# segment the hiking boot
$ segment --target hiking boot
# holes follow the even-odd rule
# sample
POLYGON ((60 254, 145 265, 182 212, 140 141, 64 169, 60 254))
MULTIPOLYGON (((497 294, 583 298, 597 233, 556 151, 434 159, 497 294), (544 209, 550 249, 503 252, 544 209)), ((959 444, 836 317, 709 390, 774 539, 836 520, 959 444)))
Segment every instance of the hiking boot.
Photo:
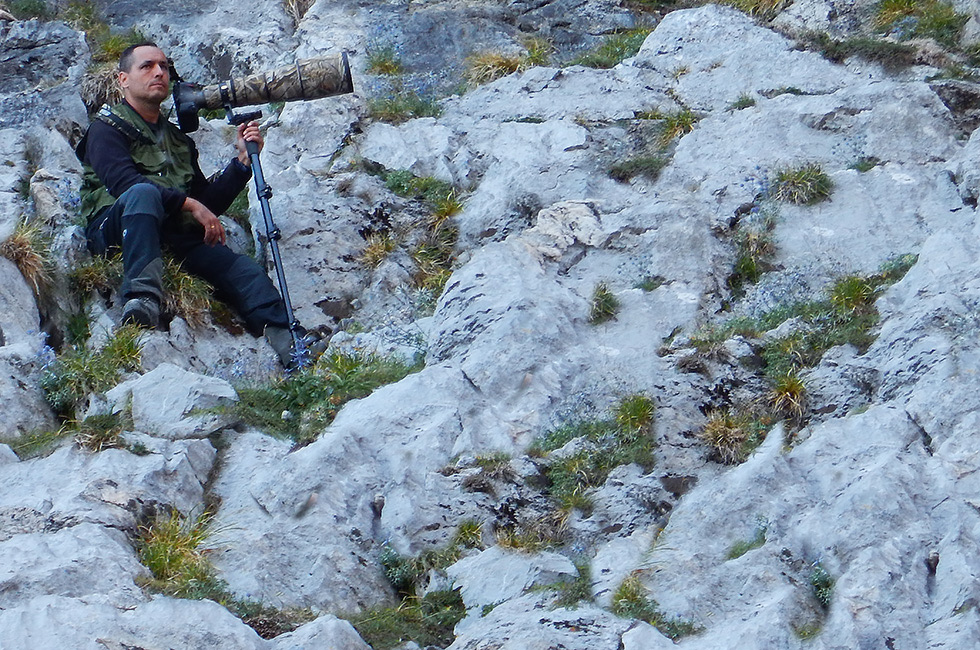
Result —
POLYGON ((139 297, 128 300, 124 305, 122 315, 122 325, 133 324, 149 329, 155 329, 159 323, 160 310, 159 305, 153 298, 147 297, 139 297))
POLYGON ((301 348, 298 352, 294 347, 293 335, 290 329, 278 326, 270 325, 265 328, 265 338, 276 353, 283 368, 289 372, 312 364, 326 349, 329 338, 320 336, 301 327, 297 332, 301 348))

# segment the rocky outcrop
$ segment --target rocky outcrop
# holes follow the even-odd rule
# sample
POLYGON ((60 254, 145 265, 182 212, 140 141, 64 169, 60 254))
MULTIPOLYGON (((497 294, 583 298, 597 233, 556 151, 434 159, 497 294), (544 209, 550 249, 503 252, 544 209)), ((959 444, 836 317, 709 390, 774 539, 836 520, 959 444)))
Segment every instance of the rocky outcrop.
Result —
MULTIPOLYGON (((699 648, 968 647, 977 629, 974 455, 977 306, 976 144, 917 67, 898 77, 865 63, 834 64, 732 9, 708 6, 667 14, 634 57, 607 71, 574 66, 533 68, 441 101, 442 114, 394 125, 367 120, 361 96, 288 104, 268 120, 265 158, 296 310, 305 324, 340 327, 330 351, 379 351, 424 359, 424 368, 345 407, 303 447, 248 427, 229 414, 236 387, 268 378, 272 356, 260 340, 178 320, 144 338, 144 368, 87 407, 122 414, 127 448, 93 453, 68 442, 46 457, 23 461, 0 445, 0 646, 267 648, 367 647, 341 615, 398 602, 379 560, 383 549, 410 556, 447 545, 462 522, 477 521, 481 547, 430 573, 419 589, 458 588, 466 610, 450 648, 667 648, 679 630, 694 632, 681 645, 699 648), (770 424, 764 442, 739 466, 720 465, 697 435, 710 412, 759 395, 757 342, 731 336, 709 352, 694 350, 700 328, 821 296, 842 275, 872 273, 902 253, 919 255, 910 272, 878 299, 877 339, 865 351, 838 345, 805 373, 810 417, 770 424), (545 459, 528 453, 531 442, 562 425, 601 417, 627 395, 647 395, 655 407, 653 463, 620 465, 588 492, 591 508, 570 509, 559 522, 564 544, 522 554, 493 539, 516 522, 544 521, 549 508, 547 465, 590 447, 579 437, 545 459), (216 603, 149 595, 132 540, 147 516, 170 509, 196 513, 212 507, 218 536, 209 555, 232 596, 277 607, 310 607, 321 616, 291 633, 266 641, 216 603), (427 219, 417 201, 394 194, 381 178, 395 169, 448 182, 466 198, 451 222, 458 231, 452 275, 429 310, 413 281, 412 243, 427 219), (765 273, 740 296, 730 282, 740 233, 764 219, 773 242, 765 273), (773 187, 778 172, 804 164, 819 168, 829 178, 830 199, 811 204, 780 201, 773 187), (616 181, 608 172, 617 162, 661 155, 659 174, 616 181), (374 267, 360 260, 372 228, 396 235, 396 250, 374 267), (624 582, 640 590, 651 626, 620 608, 624 582), (589 315, 599 285, 617 300, 612 319, 599 324, 589 315), (557 607, 554 591, 580 581, 585 602, 557 607), (691 119, 673 138, 657 130, 667 115, 691 119), (480 466, 492 455, 505 460, 496 474, 480 466)), ((374 25, 402 17, 391 37, 414 65, 441 67, 484 45, 513 45, 517 30, 599 32, 631 23, 628 14, 599 3, 498 7, 357 7, 320 1, 295 26, 278 5, 258 5, 263 27, 253 33, 230 27, 231 5, 206 13, 191 5, 130 22, 156 30, 194 73, 220 75, 279 62, 289 47, 309 55, 351 46, 358 71, 374 25), (161 27, 177 17, 189 26, 179 34, 161 27), (248 40, 259 44, 240 58, 230 54, 248 40), (446 45, 422 49, 423 34, 446 45)), ((85 256, 70 199, 78 177, 63 123, 0 122, 0 234, 9 235, 22 212, 45 224, 64 270, 85 256)), ((0 397, 6 401, 4 431, 11 439, 55 424, 36 382, 48 359, 41 328, 57 331, 65 315, 35 296, 10 262, 0 259, 0 397)), ((58 108, 75 106, 71 78, 25 68, 33 56, 51 66, 78 34, 57 22, 0 24, 8 67, 0 97, 22 118, 50 91, 58 108)), ((202 159, 217 166, 227 154, 227 128, 209 121, 201 131, 202 159)), ((101 296, 92 305, 94 343, 111 331, 118 306, 101 296)), ((818 3, 800 3, 784 21, 841 23, 818 3)), ((759 341, 803 327, 788 321, 759 341)), ((562 43, 570 52, 589 39, 581 34, 562 43)))

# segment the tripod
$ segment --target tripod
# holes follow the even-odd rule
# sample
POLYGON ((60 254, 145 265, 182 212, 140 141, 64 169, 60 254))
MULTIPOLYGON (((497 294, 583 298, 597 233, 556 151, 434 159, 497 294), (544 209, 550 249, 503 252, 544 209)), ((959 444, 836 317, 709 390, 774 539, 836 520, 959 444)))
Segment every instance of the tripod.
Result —
MULTIPOLYGON (((273 196, 272 188, 266 183, 260 160, 258 143, 246 141, 246 151, 250 159, 254 182, 263 217, 266 235, 273 258, 278 284, 289 324, 289 329, 293 342, 292 369, 297 370, 310 366, 312 361, 305 334, 301 334, 302 328, 299 322, 295 317, 290 298, 279 246, 281 231, 273 220, 269 200, 273 196)), ((229 124, 236 126, 249 122, 262 116, 261 111, 235 115, 229 103, 225 107, 229 124)))

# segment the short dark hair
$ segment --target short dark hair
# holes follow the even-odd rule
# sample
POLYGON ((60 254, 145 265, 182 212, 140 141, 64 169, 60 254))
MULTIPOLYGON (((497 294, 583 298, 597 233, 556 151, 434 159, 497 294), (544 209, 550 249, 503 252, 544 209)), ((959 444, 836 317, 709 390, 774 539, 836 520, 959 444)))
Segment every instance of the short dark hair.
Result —
POLYGON ((122 72, 128 72, 132 67, 135 49, 142 47, 155 47, 159 49, 159 47, 155 42, 145 41, 127 47, 120 55, 118 66, 118 70, 122 72))

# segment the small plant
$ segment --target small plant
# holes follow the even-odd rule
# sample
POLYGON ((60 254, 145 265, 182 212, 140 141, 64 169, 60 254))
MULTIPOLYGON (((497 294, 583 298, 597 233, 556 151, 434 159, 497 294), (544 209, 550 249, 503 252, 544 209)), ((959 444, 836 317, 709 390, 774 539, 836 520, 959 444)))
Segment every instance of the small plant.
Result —
POLYGON ((669 158, 661 155, 643 156, 628 159, 614 165, 607 171, 610 177, 621 182, 626 182, 637 176, 642 176, 652 181, 656 181, 662 170, 669 162, 669 158))
POLYGON ((168 257, 165 262, 163 279, 165 299, 165 310, 184 319, 192 327, 199 327, 205 324, 212 311, 212 290, 209 284, 201 279, 184 271, 177 262, 168 257))
POLYGON ((294 26, 298 26, 300 22, 305 16, 314 3, 314 0, 283 0, 283 7, 287 15, 292 19, 294 26))
POLYGON ((16 437, 0 437, 0 441, 9 446, 19 459, 24 460, 45 456, 51 452, 62 442, 71 437, 71 430, 67 425, 55 430, 37 430, 28 432, 16 437))
POLYGON ((797 421, 801 420, 805 409, 806 397, 806 390, 804 382, 798 373, 793 370, 776 378, 773 384, 771 395, 772 406, 776 412, 797 421))
POLYGON ((364 265, 370 268, 376 268, 396 249, 397 243, 390 233, 385 232, 379 233, 372 233, 367 236, 364 249, 359 258, 364 265))
POLYGON ((0 255, 12 261, 17 267, 37 297, 51 282, 54 265, 50 250, 50 244, 39 225, 21 221, 10 236, 0 244, 0 255))
POLYGON ((187 598, 200 597, 201 592, 212 591, 216 582, 215 570, 207 556, 207 543, 214 535, 210 528, 211 516, 207 513, 194 517, 186 516, 175 510, 166 515, 161 515, 138 529, 137 551, 140 562, 149 569, 154 578, 146 584, 152 589, 171 596, 187 598))
POLYGON ((675 139, 693 131, 695 124, 700 120, 700 116, 688 109, 683 109, 666 114, 662 116, 660 140, 661 146, 666 147, 675 139))
POLYGON ((830 290, 830 303, 837 311, 843 313, 861 311, 867 311, 872 309, 874 299, 877 297, 877 288, 874 284, 873 279, 854 275, 850 275, 835 281, 830 290))
POLYGON ((404 66, 398 54, 397 48, 390 44, 381 44, 367 47, 367 61, 366 70, 369 74, 389 76, 400 75, 404 70, 404 66))
POLYGON ((349 617, 350 621, 362 638, 375 650, 389 650, 413 642, 421 647, 447 647, 455 640, 454 627, 466 614, 465 606, 457 591, 433 591, 422 597, 413 597, 403 600, 398 606, 370 609, 349 617))
POLYGON ((752 96, 746 93, 742 93, 738 98, 728 105, 727 110, 733 111, 745 109, 756 105, 756 99, 752 96))
POLYGON ((528 455, 542 455, 559 448, 576 438, 583 438, 583 447, 574 453, 552 461, 544 471, 549 484, 548 493, 560 512, 568 513, 574 510, 589 512, 592 506, 588 491, 604 483, 611 470, 620 465, 635 463, 647 470, 653 467, 655 442, 651 430, 654 404, 644 395, 632 395, 623 399, 613 410, 614 420, 591 420, 570 424, 551 431, 535 441, 528 450, 528 455))
POLYGON ((692 622, 679 619, 667 619, 659 610, 658 604, 649 598, 638 573, 634 572, 627 577, 614 592, 612 599, 611 611, 617 616, 624 618, 642 620, 652 625, 669 638, 676 641, 682 637, 700 633, 703 628, 692 622))
POLYGON ((99 293, 107 297, 121 282, 123 273, 121 253, 110 257, 94 256, 72 269, 69 273, 69 280, 73 289, 83 297, 95 292, 99 293))
POLYGON ((648 293, 653 291, 664 285, 667 282, 665 277, 657 275, 652 275, 645 277, 634 286, 636 288, 648 293))
POLYGON ((774 226, 774 221, 768 220, 763 223, 740 227, 735 235, 736 257, 732 272, 725 281, 735 297, 743 296, 747 285, 757 283, 763 274, 772 269, 772 260, 775 256, 776 250, 772 233, 774 226))
POLYGON ((120 437, 123 429, 121 419, 118 414, 91 415, 79 423, 75 435, 76 442, 82 447, 94 452, 99 452, 106 449, 123 447, 123 443, 120 437))
POLYGON ((898 70, 914 65, 916 61, 916 50, 912 45, 870 37, 856 37, 840 40, 833 39, 828 33, 816 31, 807 31, 798 36, 798 46, 817 51, 825 58, 836 63, 842 63, 850 57, 855 56, 863 60, 881 65, 888 70, 898 70))
POLYGON ((760 548, 767 542, 767 526, 762 522, 755 530, 753 537, 749 539, 736 542, 730 547, 726 556, 727 560, 737 559, 752 550, 760 548))
POLYGON ((633 431, 638 433, 649 430, 652 423, 655 407, 651 399, 643 394, 635 394, 623 398, 614 409, 614 417, 618 430, 628 434, 633 431))
POLYGON ((466 60, 466 78, 474 86, 482 85, 516 72, 520 72, 535 66, 547 65, 553 47, 546 39, 532 38, 524 41, 525 51, 520 54, 506 54, 499 52, 481 52, 470 55, 466 60))
POLYGON ((582 602, 591 602, 593 598, 591 590, 591 567, 587 560, 580 560, 573 562, 577 572, 576 577, 571 580, 558 582, 548 586, 547 588, 556 591, 554 606, 568 609, 575 609, 582 602))
POLYGON ((430 217, 430 228, 434 230, 441 228, 449 219, 458 215, 463 211, 464 205, 461 194, 453 187, 444 196, 440 196, 433 200, 431 205, 432 213, 430 217))
POLYGON ((424 117, 438 117, 443 110, 435 99, 427 95, 413 90, 396 89, 384 96, 369 99, 367 104, 369 116, 376 121, 399 124, 412 119, 424 117))
POLYGON ((863 156, 853 163, 850 168, 862 173, 868 172, 869 171, 881 163, 880 159, 872 156, 863 156))
POLYGON ((638 27, 605 37, 596 48, 578 57, 572 61, 572 65, 581 65, 587 67, 606 69, 614 67, 624 60, 637 54, 646 38, 653 29, 647 27, 638 27))
POLYGON ((458 231, 454 228, 443 226, 436 230, 430 231, 422 242, 412 251, 411 256, 417 267, 417 271, 413 278, 416 287, 429 291, 435 297, 439 296, 452 273, 452 268, 456 259, 455 247, 458 235, 458 231))
POLYGON ((228 592, 226 583, 219 579, 208 556, 215 532, 212 526, 212 516, 209 512, 198 516, 186 516, 173 508, 168 514, 159 514, 152 520, 138 528, 135 544, 140 562, 150 570, 152 577, 142 585, 148 589, 171 597, 212 600, 223 606, 266 639, 294 630, 303 624, 311 621, 317 616, 309 609, 289 609, 281 610, 250 601, 236 598, 228 592))
POLYGON ((369 354, 351 354, 334 352, 321 356, 311 369, 259 385, 244 385, 237 388, 240 400, 235 407, 236 412, 245 422, 271 434, 288 438, 302 444, 312 441, 334 418, 344 404, 352 399, 364 398, 380 386, 398 381, 420 368, 400 361, 369 354))
POLYGON ((824 610, 829 609, 835 584, 834 579, 819 562, 814 563, 809 577, 809 581, 814 597, 824 610))
POLYGON ((142 332, 138 326, 128 325, 117 329, 100 350, 92 351, 82 346, 70 348, 45 369, 40 380, 40 385, 48 401, 59 415, 67 416, 90 393, 103 392, 114 386, 120 373, 139 369, 142 347, 140 340, 142 332))
POLYGON ((12 15, 18 20, 45 19, 51 15, 45 0, 7 0, 6 5, 12 15))
POLYGON ((793 627, 794 633, 800 640, 808 640, 814 638, 819 635, 822 630, 822 625, 818 623, 814 623, 806 623, 802 625, 793 627))
POLYGON ((616 297, 609 289, 607 284, 603 282, 594 287, 589 318, 589 323, 596 325, 606 322, 615 318, 620 306, 619 300, 616 297))
POLYGON ((962 30, 968 19, 968 15, 959 13, 951 3, 940 0, 880 0, 875 9, 874 25, 883 32, 894 34, 900 41, 916 37, 933 39, 947 48, 953 48, 957 46, 962 30))
POLYGON ((814 163, 808 163, 797 167, 780 169, 776 172, 773 184, 772 196, 774 199, 800 205, 811 205, 829 198, 833 188, 833 182, 822 169, 821 165, 814 163))
POLYGON ((707 444, 718 461, 724 464, 735 464, 743 462, 762 442, 765 438, 767 427, 771 422, 766 418, 755 418, 750 413, 727 410, 721 410, 710 413, 698 437, 707 444))
POLYGON ((764 21, 770 21, 777 16, 780 11, 790 4, 789 0, 727 0, 724 3, 751 16, 756 17, 764 21))

